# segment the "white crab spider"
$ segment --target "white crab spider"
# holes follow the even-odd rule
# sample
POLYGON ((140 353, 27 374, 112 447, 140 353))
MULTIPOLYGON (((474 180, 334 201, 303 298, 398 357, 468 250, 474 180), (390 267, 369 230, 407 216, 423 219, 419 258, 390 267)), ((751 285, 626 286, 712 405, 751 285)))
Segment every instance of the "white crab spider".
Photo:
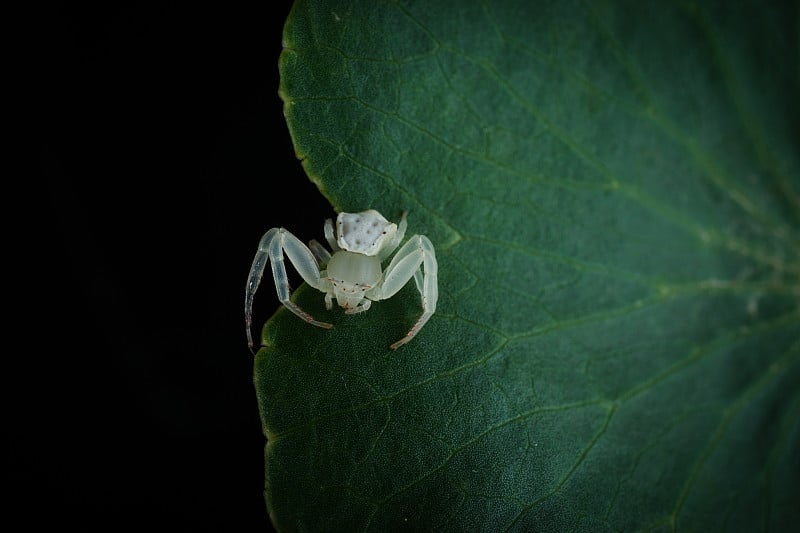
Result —
POLYGON ((339 213, 336 223, 336 238, 331 218, 325 221, 324 230, 325 237, 332 250, 333 255, 315 240, 310 241, 308 248, 296 237, 284 228, 271 228, 262 238, 251 268, 246 288, 245 312, 248 346, 252 349, 251 323, 253 299, 268 261, 272 262, 272 271, 279 300, 292 312, 310 324, 325 328, 333 328, 332 324, 318 321, 290 300, 290 292, 284 262, 284 252, 306 283, 324 293, 326 309, 332 309, 334 296, 347 315, 369 310, 372 302, 387 299, 393 296, 413 277, 422 299, 423 313, 406 335, 389 347, 395 349, 411 340, 425 324, 435 311, 438 296, 437 265, 434 249, 429 239, 423 235, 414 235, 397 252, 384 272, 380 264, 396 250, 405 235, 407 211, 403 213, 399 225, 390 222, 374 209, 358 213, 339 213))

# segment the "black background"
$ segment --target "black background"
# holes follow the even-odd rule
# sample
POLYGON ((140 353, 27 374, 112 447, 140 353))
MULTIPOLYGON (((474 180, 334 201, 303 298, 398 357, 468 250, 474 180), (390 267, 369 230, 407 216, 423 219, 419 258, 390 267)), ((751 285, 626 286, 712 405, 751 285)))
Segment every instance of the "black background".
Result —
MULTIPOLYGON (((27 63, 28 121, 33 127, 35 210, 17 221, 29 233, 23 267, 33 280, 25 289, 30 308, 18 323, 35 327, 25 346, 10 355, 22 364, 7 374, 9 396, 6 478, 16 497, 11 504, 29 530, 45 525, 101 531, 166 527, 181 531, 268 531, 270 526, 263 497, 263 438, 252 378, 253 358, 246 346, 242 310, 246 277, 260 236, 270 227, 284 225, 304 240, 322 237, 322 220, 335 214, 296 160, 278 94, 278 58, 289 1, 247 8, 200 4, 143 6, 106 3, 90 6, 63 5, 31 15, 33 29, 26 40, 35 58, 27 63)), ((254 335, 279 304, 269 284, 256 300, 254 335)))

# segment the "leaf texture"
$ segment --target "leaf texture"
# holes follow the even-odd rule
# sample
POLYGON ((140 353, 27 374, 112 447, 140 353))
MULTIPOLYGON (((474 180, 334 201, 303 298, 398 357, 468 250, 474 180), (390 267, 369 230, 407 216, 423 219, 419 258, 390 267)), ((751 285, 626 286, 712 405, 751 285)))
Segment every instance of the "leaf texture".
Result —
MULTIPOLYGON (((355 316, 324 309, 323 294, 302 285, 293 300, 335 329, 314 328, 282 308, 267 324, 256 362, 256 383, 266 442, 266 497, 273 522, 283 531, 457 531, 786 530, 796 526, 800 452, 800 209, 798 4, 712 2, 344 1, 298 0, 286 22, 280 90, 292 139, 308 174, 338 211, 378 210, 393 221, 408 209, 409 235, 426 234, 437 248, 440 298, 437 312, 412 342, 396 351, 389 350, 421 314, 419 296, 412 282, 396 297, 355 316)), ((322 240, 322 212, 318 234, 297 237, 322 240)), ((269 279, 258 297, 270 298, 269 279)))

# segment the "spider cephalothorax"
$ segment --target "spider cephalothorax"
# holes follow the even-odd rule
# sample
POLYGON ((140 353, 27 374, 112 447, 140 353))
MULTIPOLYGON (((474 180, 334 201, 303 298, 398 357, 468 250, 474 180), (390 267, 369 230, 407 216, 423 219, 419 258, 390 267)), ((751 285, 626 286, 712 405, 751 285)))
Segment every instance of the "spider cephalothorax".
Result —
POLYGON ((398 250, 384 271, 381 265, 398 247, 404 236, 407 226, 405 211, 398 225, 390 222, 374 209, 358 213, 339 213, 336 223, 336 236, 331 218, 325 221, 324 234, 333 254, 315 240, 310 241, 308 247, 283 227, 270 229, 262 238, 249 275, 246 290, 245 310, 248 344, 252 348, 251 325, 253 299, 268 261, 272 262, 272 270, 279 299, 288 309, 307 322, 320 327, 331 328, 331 324, 318 321, 290 300, 290 293, 284 262, 284 253, 307 284, 325 293, 326 309, 331 310, 334 298, 348 315, 366 311, 372 302, 391 298, 413 277, 422 298, 423 313, 405 337, 389 346, 395 349, 411 340, 435 311, 438 296, 437 265, 434 249, 429 239, 423 235, 414 235, 398 250))

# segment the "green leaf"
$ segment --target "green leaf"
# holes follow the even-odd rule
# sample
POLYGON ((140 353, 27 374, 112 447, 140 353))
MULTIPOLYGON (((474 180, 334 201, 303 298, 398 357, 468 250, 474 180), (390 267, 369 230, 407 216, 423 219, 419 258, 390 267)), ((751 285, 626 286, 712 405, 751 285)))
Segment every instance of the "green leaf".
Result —
MULTIPOLYGON (((413 282, 396 297, 355 316, 325 310, 322 293, 302 285, 293 299, 314 316, 336 325, 332 330, 314 328, 282 308, 267 324, 256 362, 256 384, 266 437, 266 498, 273 521, 281 530, 420 531, 788 530, 797 527, 800 460, 800 108, 799 11, 796 3, 720 2, 340 1, 300 0, 286 22, 281 68, 281 93, 292 138, 309 176, 338 211, 378 210, 393 221, 408 209, 409 234, 427 234, 437 249, 440 297, 437 312, 412 342, 393 352, 388 345, 402 337, 422 311, 413 282)), ((266 281, 258 298, 275 297, 266 281)))

